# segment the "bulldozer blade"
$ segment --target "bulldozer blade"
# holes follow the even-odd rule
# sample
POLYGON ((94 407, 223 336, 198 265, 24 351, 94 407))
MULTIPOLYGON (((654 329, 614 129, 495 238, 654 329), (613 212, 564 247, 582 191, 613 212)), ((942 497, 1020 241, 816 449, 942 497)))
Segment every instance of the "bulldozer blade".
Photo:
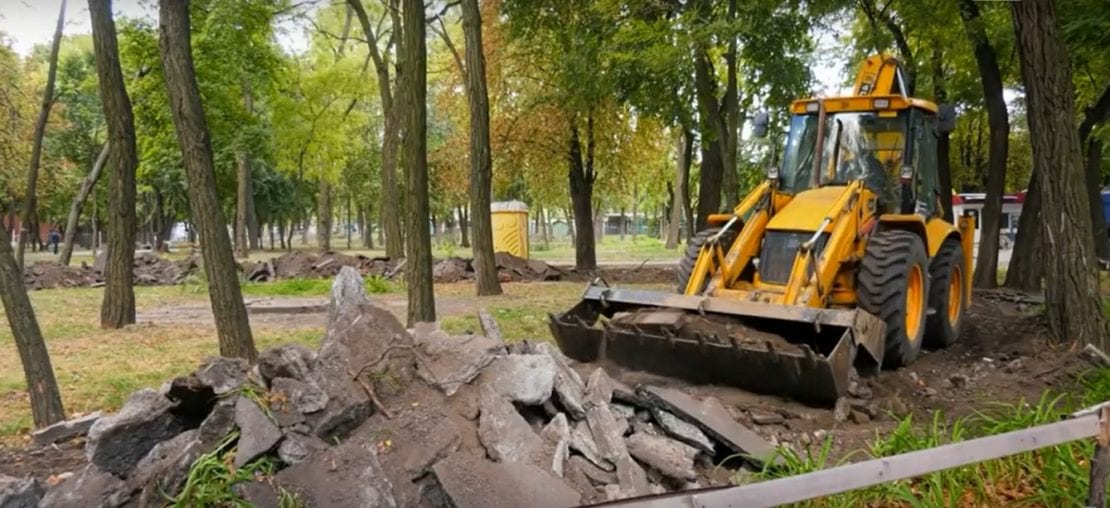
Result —
POLYGON ((881 364, 885 326, 877 317, 860 310, 817 309, 742 301, 728 298, 681 295, 650 291, 626 290, 590 285, 577 305, 565 313, 550 316, 550 328, 562 352, 580 362, 611 362, 622 367, 686 380, 694 383, 729 385, 759 393, 783 395, 813 404, 830 405, 847 392, 853 366, 864 376, 878 371, 881 364))

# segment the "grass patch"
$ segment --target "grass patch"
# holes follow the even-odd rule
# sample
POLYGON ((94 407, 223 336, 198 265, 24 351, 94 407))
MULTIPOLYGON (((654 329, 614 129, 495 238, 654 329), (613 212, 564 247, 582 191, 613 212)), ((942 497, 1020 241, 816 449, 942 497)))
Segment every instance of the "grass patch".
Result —
MULTIPOLYGON (((935 473, 912 479, 897 481, 802 503, 798 506, 835 507, 878 506, 1000 506, 1018 503, 1039 506, 1080 506, 1087 494, 1090 458, 1094 448, 1092 440, 1081 440, 1067 444, 935 473)), ((797 475, 837 465, 850 460, 885 457, 959 441, 1003 433, 1058 421, 1062 416, 1083 406, 1110 399, 1110 369, 1102 369, 1083 376, 1084 393, 1075 395, 1047 393, 1035 404, 998 405, 987 410, 950 421, 938 411, 927 425, 917 425, 910 416, 901 420, 894 430, 884 436, 876 436, 867 449, 849 455, 836 464, 829 463, 830 440, 799 453, 782 447, 784 467, 764 470, 760 475, 766 479, 797 475)))
MULTIPOLYGON (((330 293, 333 279, 316 279, 298 278, 280 280, 268 282, 246 282, 242 284, 242 291, 244 295, 253 296, 325 296, 330 293)), ((382 294, 396 292, 400 289, 394 282, 377 276, 364 277, 363 285, 368 294, 382 294)))
MULTIPOLYGON (((245 465, 241 469, 232 466, 236 449, 234 445, 239 436, 239 430, 234 430, 213 451, 199 457, 191 467, 182 491, 177 497, 168 499, 174 508, 189 508, 197 506, 250 507, 251 505, 235 494, 232 488, 237 484, 255 481, 264 481, 277 470, 277 461, 271 457, 265 456, 245 465)), ((279 508, 293 508, 304 505, 298 498, 283 489, 279 489, 279 508)))

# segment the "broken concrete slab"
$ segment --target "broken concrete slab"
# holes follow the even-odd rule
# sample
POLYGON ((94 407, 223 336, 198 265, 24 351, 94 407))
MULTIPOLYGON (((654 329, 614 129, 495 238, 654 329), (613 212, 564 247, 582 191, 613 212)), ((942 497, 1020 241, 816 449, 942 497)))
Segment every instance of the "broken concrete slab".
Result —
MULTIPOLYGON (((602 398, 606 392, 592 384, 587 388, 586 411, 586 420, 601 458, 615 464, 620 457, 628 453, 623 438, 623 433, 628 421, 624 421, 625 425, 621 425, 613 414, 607 401, 602 398)), ((598 382, 604 384, 603 380, 598 382)), ((591 376, 592 381, 595 376, 591 376)))
POLYGON ((564 464, 569 454, 570 428, 565 414, 559 412, 543 429, 539 435, 544 444, 539 461, 541 465, 548 468, 557 476, 561 478, 564 476, 564 464))
POLYGON ((492 388, 498 393, 513 401, 528 405, 540 405, 551 397, 554 384, 556 369, 554 360, 548 355, 535 354, 509 355, 497 358, 482 372, 483 384, 492 388))
POLYGON ((694 469, 694 459, 698 453, 697 449, 673 439, 642 433, 635 433, 627 438, 626 442, 630 453, 634 458, 646 464, 665 476, 676 480, 689 481, 695 480, 697 475, 694 469))
POLYGON ((350 266, 343 266, 336 275, 333 281, 330 295, 328 325, 329 326, 344 312, 351 308, 370 303, 361 276, 356 269, 350 266))
POLYGON ((569 359, 559 351, 557 347, 550 343, 544 342, 535 345, 536 352, 550 356, 555 363, 556 371, 553 389, 555 396, 572 419, 581 420, 585 418, 584 400, 585 384, 578 373, 570 367, 569 359))
POLYGON ((542 445, 542 441, 532 428, 511 403, 489 386, 482 386, 480 396, 480 410, 478 436, 490 459, 499 462, 527 462, 542 445))
POLYGON ((633 458, 630 454, 626 453, 618 460, 616 466, 616 474, 621 491, 630 497, 644 496, 651 494, 650 484, 645 471, 633 458))
POLYGON ((610 403, 610 408, 615 417, 622 419, 632 419, 635 415, 635 408, 621 403, 610 403))
POLYGON ((270 383, 275 378, 282 377, 296 379, 304 381, 309 379, 317 354, 302 345, 290 344, 271 348, 264 351, 259 355, 257 367, 260 374, 266 383, 270 383))
POLYGON ((608 405, 611 401, 615 383, 602 369, 598 368, 591 373, 586 383, 585 397, 587 406, 591 403, 608 405))
POLYGON ((130 500, 130 489, 124 481, 98 468, 94 464, 90 464, 60 484, 48 490, 37 507, 42 508, 66 508, 77 507, 114 508, 122 506, 130 500))
POLYGON ((593 486, 601 486, 618 483, 618 479, 615 472, 602 469, 582 456, 576 455, 571 455, 564 466, 567 478, 573 475, 572 471, 579 471, 593 486))
POLYGON ((195 377, 205 385, 211 387, 215 395, 221 395, 229 393, 237 389, 246 381, 249 364, 244 358, 210 357, 205 362, 195 373, 195 377))
POLYGON ((76 437, 86 435, 91 427, 101 418, 102 414, 99 410, 87 415, 61 422, 33 431, 31 435, 33 442, 38 446, 44 446, 60 442, 67 441, 76 437))
POLYGON ((418 342, 425 355, 418 364, 416 373, 420 378, 436 387, 447 396, 452 396, 463 386, 471 382, 504 351, 503 344, 496 340, 481 336, 450 337, 445 334, 443 339, 434 339, 433 336, 418 334, 418 342))
POLYGON ((175 436, 185 430, 170 411, 174 406, 172 402, 160 394, 150 389, 145 389, 132 394, 117 414, 100 418, 90 427, 86 448, 86 455, 89 461, 105 472, 120 476, 124 476, 156 445, 175 436))
POLYGON ((571 449, 578 452, 590 462, 602 469, 606 471, 613 471, 615 468, 615 464, 603 458, 593 437, 587 422, 578 422, 572 427, 569 445, 571 449))
POLYGON ((437 487, 438 495, 446 505, 461 508, 503 506, 538 508, 563 508, 580 505, 581 496, 564 482, 538 467, 527 463, 516 464, 494 463, 457 453, 435 464, 432 471, 437 487))
POLYGON ((419 443, 411 443, 414 449, 410 451, 403 466, 408 475, 410 480, 415 480, 427 474, 435 463, 453 453, 458 449, 461 442, 461 437, 457 428, 447 419, 443 417, 436 425, 431 432, 427 432, 427 439, 419 443))
POLYGON ((327 406, 328 396, 323 390, 311 383, 291 378, 278 377, 273 379, 271 383, 272 389, 284 394, 285 398, 297 412, 308 415, 322 410, 327 406))
POLYGON ((235 421, 240 430, 240 435, 234 462, 236 467, 242 467, 253 460, 273 449, 283 437, 281 430, 254 401, 241 395, 235 402, 235 421))
MULTIPOLYGON (((159 443, 142 459, 128 475, 128 483, 139 489, 152 481, 164 476, 171 474, 171 469, 177 464, 186 451, 188 447, 196 438, 199 430, 193 429, 182 433, 169 440, 159 443)), ((167 493, 171 495, 176 493, 167 493)))
POLYGON ((744 454, 761 463, 771 459, 777 455, 774 447, 753 431, 736 422, 725 407, 717 399, 710 397, 700 401, 680 391, 667 388, 648 386, 638 391, 656 407, 668 411, 696 426, 734 452, 744 454))
POLYGON ((328 444, 315 436, 311 436, 294 432, 291 432, 286 434, 278 449, 278 457, 284 462, 289 465, 295 465, 305 461, 314 454, 330 448, 328 444))
MULTIPOLYGON (((676 439, 705 452, 712 455, 716 451, 713 442, 696 426, 685 421, 666 411, 656 408, 652 408, 651 413, 654 419, 665 432, 676 439)), ((648 433, 656 433, 649 431, 648 433)))
POLYGON ((238 483, 232 486, 232 492, 245 502, 250 506, 256 508, 281 508, 281 499, 278 492, 268 479, 265 480, 253 481, 238 483))
POLYGON ((44 494, 44 490, 37 480, 33 478, 26 478, 22 479, 4 475, 0 475, 0 507, 5 508, 36 508, 44 494))
POLYGON ((314 506, 334 508, 395 508, 397 504, 393 494, 393 487, 381 466, 373 443, 351 440, 313 455, 310 459, 283 470, 274 476, 275 484, 299 497, 305 506, 314 506))

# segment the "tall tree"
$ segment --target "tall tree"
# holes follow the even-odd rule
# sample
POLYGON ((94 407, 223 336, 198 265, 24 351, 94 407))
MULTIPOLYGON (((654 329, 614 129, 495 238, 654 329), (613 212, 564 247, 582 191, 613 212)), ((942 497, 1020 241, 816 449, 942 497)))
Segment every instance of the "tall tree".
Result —
POLYGON ((587 114, 586 125, 586 149, 584 155, 578 125, 579 120, 574 116, 569 121, 568 172, 571 199, 574 212, 575 248, 575 268, 580 271, 593 271, 597 267, 595 247, 594 211, 592 201, 594 185, 597 178, 595 167, 595 149, 596 143, 594 114, 592 110, 587 114))
POLYGON ((989 40, 978 5, 974 0, 959 0, 959 10, 968 39, 971 43, 981 80, 989 127, 989 151, 986 195, 981 215, 980 238, 974 276, 974 286, 982 288, 994 288, 997 284, 998 258, 1002 201, 1005 188, 1009 133, 1009 117, 1003 94, 1003 81, 994 49, 989 40))
POLYGON ((1026 98, 1033 153, 1034 171, 1040 173, 1041 229, 1045 250, 1053 255, 1043 257, 1047 306, 1046 311, 1051 332, 1059 341, 1091 343, 1106 349, 1110 344, 1110 333, 1101 306, 1088 200, 1077 132, 1074 126, 1074 91, 1068 53, 1059 34, 1055 3, 1051 0, 1025 0, 1012 4, 1012 13, 1026 98))
MULTIPOLYGON (((688 191, 689 170, 691 165, 693 144, 693 132, 687 129, 676 129, 675 139, 676 143, 675 152, 677 156, 675 184, 673 190, 673 197, 671 203, 671 212, 665 245, 667 249, 675 249, 679 245, 681 224, 687 216, 686 212, 690 209, 687 197, 688 191)), ((687 222, 686 228, 687 232, 692 228, 693 224, 687 222)))
POLYGON ((427 153, 427 71, 424 4, 422 0, 402 0, 402 22, 401 71, 403 75, 405 124, 404 135, 404 158, 407 177, 406 215, 408 230, 406 246, 407 262, 405 271, 408 284, 408 321, 410 325, 420 322, 433 322, 436 318, 432 273, 431 242, 429 228, 429 207, 427 153))
POLYGON ((0 227, 0 299, 3 303, 6 317, 12 332, 23 367, 32 409, 32 415, 35 427, 40 428, 64 420, 65 416, 58 387, 47 348, 24 285, 22 271, 17 264, 12 251, 11 239, 5 227, 0 227))
MULTIPOLYGON (((251 160, 249 151, 244 147, 240 147, 237 156, 236 192, 235 237, 234 248, 236 257, 247 258, 251 247, 251 242, 255 241, 256 227, 251 227, 251 211, 253 199, 251 185, 251 160)), ((243 84, 243 100, 245 109, 248 115, 253 114, 253 99, 248 83, 243 84)))
MULTIPOLYGON (((461 5, 465 45, 465 69, 470 117, 470 222, 474 262, 477 278, 477 294, 481 296, 502 294, 494 254, 490 208, 491 202, 492 165, 490 145, 489 102, 486 79, 486 69, 482 38, 482 19, 477 0, 463 0, 461 5)), ((465 233, 462 239, 467 240, 465 233)))
POLYGON ((65 229, 63 243, 59 255, 59 263, 66 266, 70 263, 79 220, 83 206, 99 179, 108 157, 110 145, 106 142, 86 178, 82 181, 81 186, 71 205, 65 229))
POLYGON ((37 242, 39 233, 36 209, 37 205, 36 199, 38 176, 41 160, 43 140, 47 123, 55 98, 54 93, 58 56, 63 30, 66 1, 62 0, 53 38, 48 66, 48 73, 40 109, 36 122, 32 142, 32 151, 27 175, 26 188, 21 219, 21 234, 19 234, 16 258, 19 267, 24 267, 24 255, 27 238, 33 236, 37 242))
MULTIPOLYGON (((380 104, 384 119, 383 139, 382 143, 381 188, 383 189, 379 217, 385 241, 386 256, 396 259, 404 256, 404 239, 401 221, 400 196, 397 174, 401 126, 403 120, 396 104, 394 90, 401 92, 400 88, 391 84, 390 73, 391 62, 389 58, 391 49, 397 46, 400 31, 396 16, 392 17, 395 23, 384 52, 379 49, 380 30, 375 30, 365 8, 360 0, 348 0, 360 22, 376 73, 380 104)), ((387 8, 392 14, 396 9, 396 0, 390 0, 387 8)))
POLYGON ((1086 155, 1085 174, 1091 213, 1096 255, 1103 259, 1110 259, 1110 238, 1107 233, 1107 224, 1100 190, 1102 186, 1102 174, 1101 167, 1103 141, 1091 135, 1091 131, 1098 125, 1110 119, 1110 85, 1107 85, 1096 101, 1085 108, 1083 118, 1078 129, 1079 142, 1086 155))
POLYGON ((135 322, 135 298, 133 288, 133 276, 136 217, 136 182, 137 154, 134 121, 131 103, 126 90, 120 63, 115 24, 112 18, 111 0, 89 0, 89 5, 101 101, 108 127, 109 161, 109 203, 107 261, 105 265, 106 285, 101 311, 101 326, 105 328, 119 328, 135 322))
POLYGON ((205 113, 201 103, 191 51, 189 9, 189 0, 159 0, 159 44, 164 78, 174 124, 189 184, 188 193, 194 222, 199 230, 205 271, 210 285, 209 295, 218 333, 221 355, 253 359, 257 356, 240 288, 230 240, 216 190, 212 148, 205 113))

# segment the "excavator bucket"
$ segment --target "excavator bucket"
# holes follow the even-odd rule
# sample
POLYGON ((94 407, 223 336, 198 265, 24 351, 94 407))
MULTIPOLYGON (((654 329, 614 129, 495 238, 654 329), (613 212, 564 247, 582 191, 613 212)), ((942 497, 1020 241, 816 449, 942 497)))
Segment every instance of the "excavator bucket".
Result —
POLYGON ((550 327, 560 349, 568 356, 584 363, 612 363, 627 369, 682 379, 695 383, 736 386, 757 393, 783 395, 814 405, 830 405, 847 392, 853 366, 864 376, 877 372, 883 356, 885 325, 880 319, 862 310, 819 309, 743 301, 731 298, 693 296, 651 291, 619 289, 593 284, 588 286, 581 302, 565 313, 550 316, 550 327))

